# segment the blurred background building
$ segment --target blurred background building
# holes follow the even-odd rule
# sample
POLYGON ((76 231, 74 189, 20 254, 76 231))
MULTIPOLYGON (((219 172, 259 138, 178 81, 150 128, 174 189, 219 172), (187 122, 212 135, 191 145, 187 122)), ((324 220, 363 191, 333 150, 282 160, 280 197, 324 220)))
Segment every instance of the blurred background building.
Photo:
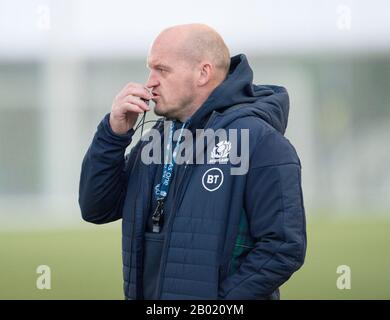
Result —
POLYGON ((366 216, 390 214, 390 146, 390 2, 385 0, 365 1, 323 1, 297 0, 293 2, 280 0, 268 1, 248 0, 238 1, 148 1, 28 0, 22 1, 0 0, 0 228, 24 228, 72 225, 81 224, 78 202, 78 187, 81 163, 98 124, 111 107, 112 99, 128 81, 145 82, 147 78, 146 57, 150 44, 161 30, 175 24, 194 22, 208 23, 219 31, 231 49, 231 54, 246 53, 254 71, 255 83, 283 85, 289 90, 291 102, 289 124, 286 135, 299 152, 303 167, 303 187, 308 218, 317 215, 337 216, 355 215, 366 216))

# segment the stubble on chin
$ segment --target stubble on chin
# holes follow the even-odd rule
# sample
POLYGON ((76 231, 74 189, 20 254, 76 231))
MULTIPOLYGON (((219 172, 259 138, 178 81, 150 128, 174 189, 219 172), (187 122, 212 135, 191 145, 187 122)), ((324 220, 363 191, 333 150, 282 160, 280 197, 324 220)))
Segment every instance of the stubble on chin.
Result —
POLYGON ((154 112, 157 116, 165 116, 166 114, 167 113, 161 110, 157 107, 155 105, 154 112))

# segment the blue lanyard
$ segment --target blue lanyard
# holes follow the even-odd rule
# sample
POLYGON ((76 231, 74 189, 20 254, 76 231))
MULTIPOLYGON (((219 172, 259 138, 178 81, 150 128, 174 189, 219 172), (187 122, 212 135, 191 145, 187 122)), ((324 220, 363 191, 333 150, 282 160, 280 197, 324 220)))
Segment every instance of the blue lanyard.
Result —
POLYGON ((174 122, 171 122, 170 128, 167 145, 165 154, 165 158, 162 176, 160 186, 160 190, 155 190, 155 195, 157 200, 164 201, 168 193, 173 171, 175 165, 175 161, 176 157, 181 141, 183 134, 184 127, 189 123, 189 119, 182 125, 179 136, 177 140, 175 148, 172 155, 172 162, 168 164, 169 160, 173 142, 174 122))
POLYGON ((155 194, 157 201, 157 205, 153 214, 152 213, 152 218, 153 228, 151 232, 160 233, 164 218, 164 202, 166 197, 168 193, 173 171, 175 165, 175 161, 183 133, 184 127, 189 123, 188 119, 182 126, 175 148, 172 155, 172 163, 167 163, 169 162, 173 141, 174 122, 171 122, 169 135, 165 155, 164 164, 162 176, 160 186, 160 190, 155 190, 155 194))

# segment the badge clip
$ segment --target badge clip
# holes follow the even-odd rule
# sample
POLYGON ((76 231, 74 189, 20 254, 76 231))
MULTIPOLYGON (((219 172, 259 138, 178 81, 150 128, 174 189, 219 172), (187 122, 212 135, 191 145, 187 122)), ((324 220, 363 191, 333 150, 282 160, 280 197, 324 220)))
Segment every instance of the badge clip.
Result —
POLYGON ((152 232, 157 233, 158 233, 162 230, 161 229, 163 222, 163 213, 164 215, 163 208, 163 200, 159 199, 158 201, 157 199, 157 206, 152 216, 153 227, 152 232))

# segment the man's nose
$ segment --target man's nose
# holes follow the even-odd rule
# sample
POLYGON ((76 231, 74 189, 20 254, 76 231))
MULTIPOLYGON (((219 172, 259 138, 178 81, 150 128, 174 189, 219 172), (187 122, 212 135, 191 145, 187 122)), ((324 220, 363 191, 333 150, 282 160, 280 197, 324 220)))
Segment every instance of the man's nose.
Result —
POLYGON ((152 72, 151 72, 147 81, 146 86, 146 87, 150 88, 154 88, 158 86, 159 84, 159 83, 158 79, 154 76, 152 72))

